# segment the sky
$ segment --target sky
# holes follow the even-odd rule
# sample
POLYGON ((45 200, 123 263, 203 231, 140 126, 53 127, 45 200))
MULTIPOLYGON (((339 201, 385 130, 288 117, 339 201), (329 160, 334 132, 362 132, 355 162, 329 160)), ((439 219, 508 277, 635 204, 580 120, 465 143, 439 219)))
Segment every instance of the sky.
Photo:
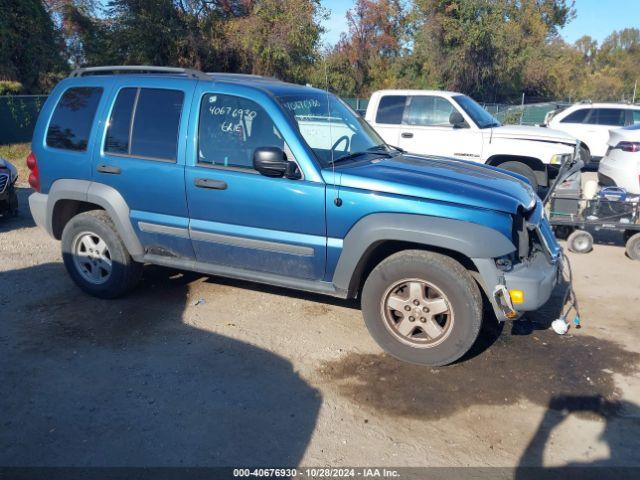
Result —
MULTIPOLYGON (((622 29, 626 27, 640 27, 640 0, 575 0, 575 7, 577 15, 561 32, 565 40, 572 43, 583 35, 589 35, 600 42, 613 31, 622 29)), ((329 10, 331 14, 329 19, 324 25, 327 30, 322 43, 335 44, 339 38, 341 33, 347 29, 345 13, 353 4, 353 0, 322 0, 322 5, 329 10)))

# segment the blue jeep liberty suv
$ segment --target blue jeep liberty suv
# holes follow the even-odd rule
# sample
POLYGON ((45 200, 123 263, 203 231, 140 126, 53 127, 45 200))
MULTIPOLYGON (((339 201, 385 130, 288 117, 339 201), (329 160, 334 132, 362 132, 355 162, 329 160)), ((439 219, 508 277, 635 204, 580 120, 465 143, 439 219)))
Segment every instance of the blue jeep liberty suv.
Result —
POLYGON ((148 263, 347 298, 359 298, 368 331, 384 350, 402 360, 425 365, 444 365, 459 359, 475 342, 483 320, 483 295, 500 321, 544 305, 558 280, 562 255, 543 210, 542 204, 524 177, 480 164, 443 158, 413 155, 386 144, 358 114, 329 92, 251 75, 205 73, 189 69, 121 66, 79 69, 56 86, 40 113, 27 163, 31 171, 29 182, 35 191, 28 200, 36 223, 61 242, 64 265, 75 282, 85 293, 111 299, 132 290, 148 263))

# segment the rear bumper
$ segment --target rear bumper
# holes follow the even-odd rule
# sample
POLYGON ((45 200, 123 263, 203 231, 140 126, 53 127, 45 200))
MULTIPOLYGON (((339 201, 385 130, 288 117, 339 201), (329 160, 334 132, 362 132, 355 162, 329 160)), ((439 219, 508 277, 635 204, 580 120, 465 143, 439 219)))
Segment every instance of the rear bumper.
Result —
POLYGON ((35 192, 28 197, 29 205, 31 213, 36 225, 44 229, 52 236, 52 233, 48 224, 47 223, 47 209, 48 195, 40 193, 35 192))

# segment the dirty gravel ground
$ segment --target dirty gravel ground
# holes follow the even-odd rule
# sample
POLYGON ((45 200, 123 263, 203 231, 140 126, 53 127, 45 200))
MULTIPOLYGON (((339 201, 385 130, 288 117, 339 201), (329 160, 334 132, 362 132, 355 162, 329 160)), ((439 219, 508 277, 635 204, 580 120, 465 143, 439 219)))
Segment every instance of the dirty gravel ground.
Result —
POLYGON ((58 243, 34 226, 27 207, 27 189, 21 189, 22 217, 0 221, 0 466, 209 466, 216 465, 391 466, 640 465, 640 377, 640 265, 628 259, 619 245, 598 244, 589 256, 569 255, 574 266, 576 291, 581 301, 584 328, 561 338, 546 328, 557 315, 558 298, 522 323, 487 329, 470 356, 453 366, 433 369, 403 364, 383 354, 367 334, 357 304, 270 287, 151 267, 146 269, 143 284, 127 298, 108 302, 84 295, 72 284, 61 263, 58 243))

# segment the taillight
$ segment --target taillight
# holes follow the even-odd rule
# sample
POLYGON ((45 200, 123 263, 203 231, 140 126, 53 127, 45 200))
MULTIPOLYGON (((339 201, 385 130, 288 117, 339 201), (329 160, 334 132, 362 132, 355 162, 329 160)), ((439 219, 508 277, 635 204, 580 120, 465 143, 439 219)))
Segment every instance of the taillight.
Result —
POLYGON ((640 142, 634 142, 622 141, 617 144, 614 148, 616 149, 620 149, 625 152, 639 152, 640 150, 640 142))
POLYGON ((40 180, 38 166, 36 157, 33 152, 30 152, 26 159, 26 164, 30 171, 30 175, 29 176, 28 181, 31 187, 38 192, 40 192, 40 180))

